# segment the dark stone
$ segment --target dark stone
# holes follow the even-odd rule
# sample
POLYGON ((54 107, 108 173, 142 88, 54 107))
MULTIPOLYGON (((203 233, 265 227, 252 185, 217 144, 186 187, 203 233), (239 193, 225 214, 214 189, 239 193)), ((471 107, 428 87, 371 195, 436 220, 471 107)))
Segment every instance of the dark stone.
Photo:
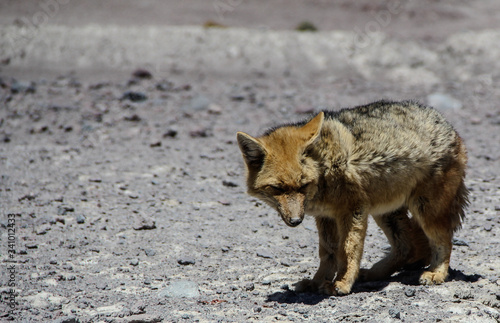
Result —
POLYGON ((126 91, 123 95, 121 99, 122 100, 128 100, 134 102, 142 102, 147 100, 147 95, 141 92, 130 91, 126 91))

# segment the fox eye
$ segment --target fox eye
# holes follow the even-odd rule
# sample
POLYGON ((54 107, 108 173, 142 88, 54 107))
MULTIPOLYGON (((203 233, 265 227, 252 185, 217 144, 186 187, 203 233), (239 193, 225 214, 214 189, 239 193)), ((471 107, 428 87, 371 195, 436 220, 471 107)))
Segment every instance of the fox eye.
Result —
POLYGON ((282 193, 286 191, 282 188, 277 186, 271 185, 269 185, 268 188, 274 193, 282 193))

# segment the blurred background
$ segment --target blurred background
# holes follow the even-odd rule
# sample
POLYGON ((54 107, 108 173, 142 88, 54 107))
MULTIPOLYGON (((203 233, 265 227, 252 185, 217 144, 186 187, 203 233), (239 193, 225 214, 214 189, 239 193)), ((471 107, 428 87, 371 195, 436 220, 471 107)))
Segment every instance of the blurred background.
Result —
MULTIPOLYGON (((2 0, 0 4, 0 69, 11 74, 38 74, 58 70, 79 70, 88 75, 131 70, 131 65, 148 65, 160 72, 182 71, 187 72, 193 70, 223 74, 246 74, 250 71, 281 73, 286 72, 283 64, 298 66, 298 74, 323 72, 331 74, 347 63, 360 68, 363 53, 374 55, 373 49, 380 50, 379 44, 391 46, 391 41, 410 42, 407 46, 408 51, 415 50, 415 43, 431 50, 443 50, 443 44, 454 46, 463 39, 449 39, 452 35, 468 33, 466 37, 477 42, 486 35, 475 33, 500 27, 500 2, 493 0, 475 1, 403 0, 377 1, 273 0, 190 0, 168 1, 153 0, 139 1, 127 0, 87 1, 65 0, 2 0), (274 31, 316 31, 323 35, 313 42, 274 31), (206 29, 232 29, 225 33, 207 33, 206 29), (179 56, 190 62, 178 62, 179 56)), ((401 58, 387 52, 386 62, 371 62, 391 67, 401 63, 401 58)), ((422 65, 429 62, 427 55, 417 49, 417 53, 408 53, 409 56, 420 56, 420 60, 415 58, 409 63, 422 65)), ((496 46, 492 37, 490 46, 496 46)))

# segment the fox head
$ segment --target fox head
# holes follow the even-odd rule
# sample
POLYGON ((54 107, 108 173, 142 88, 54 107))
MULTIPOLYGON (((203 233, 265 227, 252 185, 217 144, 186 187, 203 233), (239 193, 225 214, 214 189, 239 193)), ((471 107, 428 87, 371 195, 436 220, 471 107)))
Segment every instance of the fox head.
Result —
POLYGON ((276 210, 287 225, 293 227, 299 225, 304 218, 305 206, 316 194, 319 174, 317 162, 308 155, 309 148, 314 145, 315 141, 319 138, 324 119, 324 113, 322 112, 301 127, 293 125, 281 127, 261 137, 255 138, 243 132, 237 132, 237 140, 247 167, 247 181, 248 193, 263 200, 276 210))

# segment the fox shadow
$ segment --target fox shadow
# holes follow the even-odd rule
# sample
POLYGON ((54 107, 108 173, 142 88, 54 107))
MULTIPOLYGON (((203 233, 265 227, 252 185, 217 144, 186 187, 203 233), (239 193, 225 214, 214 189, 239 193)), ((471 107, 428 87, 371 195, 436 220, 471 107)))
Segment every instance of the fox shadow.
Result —
MULTIPOLYGON (((352 289, 351 294, 366 292, 377 292, 381 291, 393 282, 398 282, 407 286, 420 286, 419 282, 419 278, 423 271, 423 269, 417 270, 406 270, 398 273, 385 280, 377 281, 367 281, 369 282, 358 281, 354 284, 352 289)), ((309 292, 299 293, 292 290, 287 287, 285 290, 273 293, 267 296, 266 302, 276 302, 282 304, 296 304, 315 305, 332 296, 322 294, 309 292)), ((476 274, 468 275, 459 270, 451 269, 450 267, 447 281, 477 282, 483 276, 476 274)))

